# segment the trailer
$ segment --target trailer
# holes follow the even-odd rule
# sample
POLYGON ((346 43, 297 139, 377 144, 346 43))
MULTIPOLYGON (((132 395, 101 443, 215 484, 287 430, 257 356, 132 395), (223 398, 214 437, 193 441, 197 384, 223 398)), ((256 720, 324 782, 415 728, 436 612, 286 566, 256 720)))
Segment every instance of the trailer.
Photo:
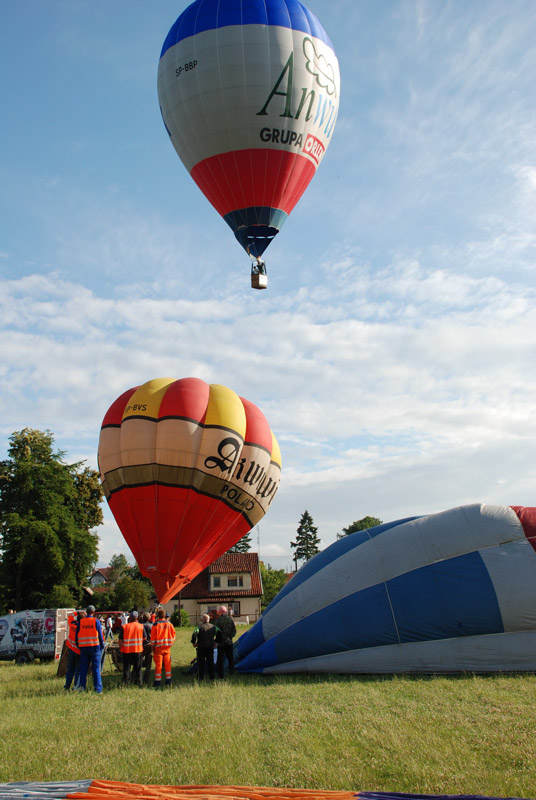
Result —
POLYGON ((13 660, 19 665, 31 663, 37 658, 43 661, 60 660, 63 645, 68 633, 68 626, 67 622, 69 615, 76 613, 74 609, 45 609, 43 610, 25 610, 0 617, 0 660, 13 660))

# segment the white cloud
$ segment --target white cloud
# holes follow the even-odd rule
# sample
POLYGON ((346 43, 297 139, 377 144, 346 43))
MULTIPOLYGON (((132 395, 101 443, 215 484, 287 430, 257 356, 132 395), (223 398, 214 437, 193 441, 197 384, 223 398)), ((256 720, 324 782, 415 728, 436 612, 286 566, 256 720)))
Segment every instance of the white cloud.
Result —
MULTIPOLYGON (((7 126, 9 160, 0 194, 5 216, 0 275, 1 380, 0 425, 4 445, 10 433, 27 425, 52 430, 68 457, 95 465, 99 426, 109 404, 125 389, 157 375, 193 376, 229 385, 262 407, 281 444, 284 470, 280 493, 261 526, 261 550, 285 561, 301 512, 308 507, 325 542, 350 521, 370 513, 386 520, 474 501, 533 503, 533 467, 536 317, 534 200, 535 188, 533 96, 535 11, 530 1, 449 4, 336 0, 327 19, 320 0, 310 0, 339 51, 342 76, 341 110, 334 139, 318 174, 269 251, 269 291, 254 294, 248 288, 248 262, 228 228, 199 193, 167 144, 155 104, 152 50, 171 24, 166 11, 147 20, 142 4, 136 4, 131 38, 118 49, 114 26, 123 25, 120 9, 102 29, 100 12, 89 6, 54 17, 55 46, 39 51, 42 72, 52 90, 43 98, 30 95, 34 84, 26 82, 28 117, 17 102, 16 137, 7 126), (79 30, 87 27, 104 40, 89 61, 99 108, 84 99, 90 127, 66 105, 63 84, 55 81, 57 52, 80 63, 79 30), (18 147, 19 132, 33 129, 35 111, 45 99, 53 130, 42 127, 39 148, 18 147), (146 104, 154 101, 154 125, 146 104)), ((124 545, 108 513, 101 556, 104 563, 124 545)), ((12 98, 27 76, 15 71, 12 98)), ((27 25, 13 5, 13 21, 27 25)))

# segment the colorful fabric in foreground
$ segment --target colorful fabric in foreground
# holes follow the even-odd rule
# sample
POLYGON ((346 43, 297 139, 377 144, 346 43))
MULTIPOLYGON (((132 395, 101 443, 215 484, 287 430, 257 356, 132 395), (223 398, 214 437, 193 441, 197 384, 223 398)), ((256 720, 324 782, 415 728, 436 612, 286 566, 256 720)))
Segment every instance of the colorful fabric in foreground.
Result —
POLYGON ((473 504, 430 515, 391 522, 343 537, 305 563, 273 600, 256 624, 239 639, 235 648, 235 663, 240 672, 281 673, 432 673, 518 671, 536 670, 536 508, 473 504))
POLYGON ((258 787, 187 785, 183 786, 146 785, 102 780, 87 780, 83 781, 48 783, 20 782, 0 784, 0 800, 63 800, 108 800, 134 798, 141 800, 351 800, 356 797, 362 800, 523 800, 519 798, 493 798, 480 795, 430 795, 381 792, 333 791, 258 787))

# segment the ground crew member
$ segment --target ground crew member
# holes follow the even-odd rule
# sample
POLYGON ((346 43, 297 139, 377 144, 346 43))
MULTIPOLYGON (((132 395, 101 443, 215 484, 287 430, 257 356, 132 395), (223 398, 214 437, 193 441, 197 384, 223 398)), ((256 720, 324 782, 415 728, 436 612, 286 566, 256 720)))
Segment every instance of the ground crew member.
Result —
POLYGON ((87 615, 85 611, 80 611, 76 613, 69 614, 67 621, 67 637, 65 643, 68 653, 68 661, 65 679, 64 690, 70 690, 74 678, 74 684, 73 688, 77 688, 79 680, 80 649, 76 644, 76 633, 78 621, 87 615))
POLYGON ((233 618, 227 614, 227 607, 222 605, 218 607, 218 616, 215 623, 221 634, 221 639, 217 645, 217 665, 218 675, 220 679, 224 679, 224 662, 226 656, 227 658, 230 674, 234 674, 234 663, 233 638, 236 634, 236 628, 233 618))
POLYGON ((141 671, 143 655, 144 630, 142 625, 138 622, 138 611, 131 611, 128 621, 121 629, 119 633, 120 649, 122 654, 123 670, 123 685, 128 686, 131 681, 138 686, 142 686, 142 675, 141 671))
POLYGON ((143 675, 143 683, 146 687, 149 685, 152 662, 152 654, 151 633, 153 625, 150 621, 149 614, 146 612, 141 615, 140 620, 144 630, 143 653, 142 661, 143 675))
POLYGON ((171 647, 175 639, 175 628, 169 621, 165 619, 165 609, 159 608, 156 615, 157 619, 151 630, 151 642, 153 646, 153 654, 155 666, 155 676, 153 686, 159 689, 161 685, 162 669, 162 665, 164 666, 166 681, 166 688, 171 688, 171 647))
POLYGON ((79 691, 86 691, 87 674, 90 666, 92 670, 94 690, 98 694, 102 693, 101 665, 101 652, 104 648, 104 642, 101 623, 95 616, 95 607, 91 605, 86 608, 86 616, 78 621, 75 638, 75 644, 80 650, 80 656, 79 691))
POLYGON ((205 661, 208 666, 208 672, 210 680, 214 680, 214 651, 215 643, 221 639, 221 634, 218 628, 210 622, 210 618, 208 614, 201 615, 201 624, 194 629, 191 640, 192 644, 197 648, 197 653, 198 675, 199 680, 203 680, 205 671, 205 661))

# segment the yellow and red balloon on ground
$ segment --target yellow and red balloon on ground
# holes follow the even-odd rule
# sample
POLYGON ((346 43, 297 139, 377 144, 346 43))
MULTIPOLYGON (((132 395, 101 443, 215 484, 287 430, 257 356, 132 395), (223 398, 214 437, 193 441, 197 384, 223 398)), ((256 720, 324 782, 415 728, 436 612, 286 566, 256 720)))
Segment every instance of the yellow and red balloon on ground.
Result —
POLYGON ((124 392, 108 409, 101 427, 98 457, 102 485, 112 513, 142 573, 151 580, 160 602, 165 603, 206 567, 240 540, 266 513, 278 489, 281 469, 280 449, 264 415, 255 405, 221 385, 209 385, 197 378, 158 378, 124 392))

